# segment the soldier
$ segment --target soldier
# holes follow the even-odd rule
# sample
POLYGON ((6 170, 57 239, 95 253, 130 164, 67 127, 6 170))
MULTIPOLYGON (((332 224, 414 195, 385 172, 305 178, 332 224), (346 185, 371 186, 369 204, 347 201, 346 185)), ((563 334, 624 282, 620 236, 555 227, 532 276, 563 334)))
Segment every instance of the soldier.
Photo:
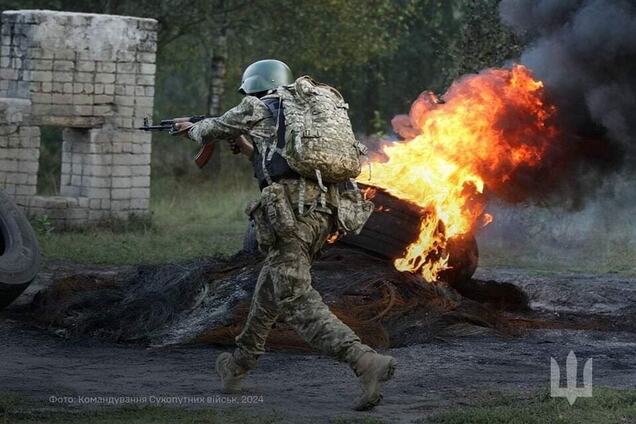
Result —
POLYGON ((262 233, 258 243, 267 255, 257 281, 246 323, 242 331, 236 338, 236 348, 233 353, 222 353, 217 357, 216 370, 226 392, 238 392, 247 371, 256 367, 258 357, 263 354, 267 336, 276 320, 282 319, 298 332, 309 345, 318 350, 350 365, 361 382, 362 394, 355 403, 355 410, 370 410, 382 400, 380 385, 392 377, 396 364, 394 358, 379 354, 361 342, 358 336, 332 313, 311 284, 310 267, 313 259, 335 227, 334 215, 336 211, 338 191, 329 184, 326 202, 317 203, 321 190, 318 183, 302 179, 302 189, 300 175, 290 168, 278 149, 265 160, 263 152, 273 142, 280 149, 285 137, 277 137, 284 122, 284 113, 276 89, 294 82, 290 68, 279 60, 261 60, 246 67, 239 91, 245 96, 239 104, 218 118, 209 118, 197 123, 179 123, 177 129, 201 144, 223 140, 232 144, 235 153, 242 152, 251 158, 261 190, 274 182, 282 186, 288 199, 298 199, 300 189, 303 205, 296 204, 294 208, 295 226, 292 231, 277 235, 267 244, 267 238, 262 233))

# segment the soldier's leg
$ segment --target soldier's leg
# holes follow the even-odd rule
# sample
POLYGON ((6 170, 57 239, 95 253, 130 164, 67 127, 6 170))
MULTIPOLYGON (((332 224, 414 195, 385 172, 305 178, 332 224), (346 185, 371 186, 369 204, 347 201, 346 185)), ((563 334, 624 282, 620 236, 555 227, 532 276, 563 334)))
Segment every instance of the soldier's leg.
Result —
POLYGON ((236 393, 240 391, 241 382, 249 370, 255 368, 259 356, 263 353, 266 339, 278 315, 278 311, 274 296, 269 264, 270 257, 268 256, 259 275, 244 328, 236 340, 237 347, 233 353, 225 352, 218 356, 216 362, 216 371, 220 378, 225 393, 236 393))
POLYGON ((311 285, 310 269, 312 257, 325 241, 332 226, 332 216, 319 212, 312 212, 306 216, 298 218, 297 232, 294 236, 278 241, 279 254, 273 258, 271 265, 271 276, 279 306, 280 315, 289 323, 309 345, 346 363, 353 367, 361 356, 366 352, 374 352, 371 348, 363 344, 354 332, 330 311, 320 295, 311 285))
POLYGON ((271 260, 275 253, 271 250, 260 272, 252 299, 247 319, 241 333, 235 338, 237 347, 233 354, 234 359, 239 366, 246 370, 255 368, 259 356, 263 354, 265 345, 266 339, 271 329, 279 314, 278 307, 275 298, 271 275, 271 260))
POLYGON ((292 288, 286 296, 279 298, 281 315, 311 346, 340 360, 349 364, 359 378, 363 390, 353 407, 357 410, 369 410, 379 404, 382 398, 381 390, 382 384, 392 378, 396 365, 395 359, 390 356, 380 355, 362 343, 355 333, 332 313, 324 303, 319 293, 311 286, 310 265, 313 254, 322 246, 332 223, 330 216, 322 214, 311 215, 299 218, 296 237, 288 242, 284 248, 297 252, 297 261, 272 268, 275 289, 281 281, 284 287, 292 288))

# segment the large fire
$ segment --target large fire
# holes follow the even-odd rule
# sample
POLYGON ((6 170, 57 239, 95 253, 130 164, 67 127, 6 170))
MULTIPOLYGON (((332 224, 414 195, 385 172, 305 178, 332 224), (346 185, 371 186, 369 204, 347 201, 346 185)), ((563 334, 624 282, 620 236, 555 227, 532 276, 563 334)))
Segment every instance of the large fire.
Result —
POLYGON ((424 92, 413 104, 409 114, 395 117, 392 123, 396 131, 405 140, 386 144, 382 150, 383 156, 372 160, 372 165, 361 174, 359 181, 385 189, 391 194, 414 203, 427 211, 422 218, 419 236, 394 263, 398 270, 419 273, 429 282, 437 281, 439 272, 448 267, 448 255, 445 251, 446 241, 451 238, 474 231, 477 226, 487 225, 493 218, 485 212, 484 187, 495 192, 508 183, 519 169, 537 166, 548 149, 556 142, 557 128, 550 122, 555 109, 544 100, 543 83, 534 79, 528 69, 518 64, 510 69, 489 69, 477 75, 468 76, 454 83, 440 100, 431 92, 424 92))

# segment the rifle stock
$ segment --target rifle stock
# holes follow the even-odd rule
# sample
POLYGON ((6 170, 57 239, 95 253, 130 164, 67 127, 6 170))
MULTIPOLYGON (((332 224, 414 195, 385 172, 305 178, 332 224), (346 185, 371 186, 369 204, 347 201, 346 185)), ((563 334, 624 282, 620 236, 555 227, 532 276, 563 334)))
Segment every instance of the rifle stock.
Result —
POLYGON ((201 169, 208 163, 214 152, 214 147, 215 149, 214 143, 207 143, 202 146, 196 155, 194 160, 199 169, 201 169))

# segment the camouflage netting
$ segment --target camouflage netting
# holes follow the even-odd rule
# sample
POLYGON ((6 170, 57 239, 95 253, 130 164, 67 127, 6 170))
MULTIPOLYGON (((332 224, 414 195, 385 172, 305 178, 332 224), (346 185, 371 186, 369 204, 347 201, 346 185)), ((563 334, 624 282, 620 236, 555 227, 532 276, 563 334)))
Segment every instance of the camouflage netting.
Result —
MULTIPOLYGON (((252 255, 240 254, 228 259, 206 258, 178 264, 136 267, 132 270, 108 275, 74 274, 57 279, 35 298, 31 306, 31 315, 42 324, 67 337, 96 336, 113 340, 158 345, 189 343, 231 344, 241 329, 249 308, 249 302, 261 264, 261 258, 252 255)), ((487 284, 491 292, 478 289, 484 284, 477 281, 464 294, 473 297, 486 296, 478 302, 464 297, 448 286, 427 284, 411 274, 396 272, 390 262, 354 248, 334 246, 329 248, 316 262, 312 271, 315 286, 334 313, 355 330, 365 342, 375 347, 397 346, 426 341, 438 337, 481 333, 492 331, 509 334, 516 331, 507 318, 503 310, 522 310, 528 306, 525 295, 511 286, 499 293, 494 282, 487 284)), ((285 324, 277 323, 268 341, 269 349, 300 350, 308 349, 305 343, 285 324)))

